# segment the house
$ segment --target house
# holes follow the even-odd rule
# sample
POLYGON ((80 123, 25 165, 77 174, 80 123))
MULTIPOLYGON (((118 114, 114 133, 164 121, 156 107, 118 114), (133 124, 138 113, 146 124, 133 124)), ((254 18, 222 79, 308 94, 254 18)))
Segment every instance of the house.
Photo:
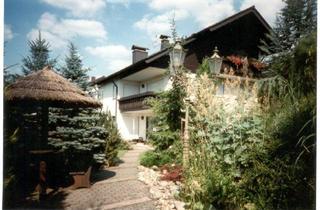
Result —
MULTIPOLYGON (((166 72, 168 68, 170 59, 169 56, 170 47, 168 36, 160 35, 161 43, 161 49, 152 55, 148 55, 148 48, 132 45, 132 63, 131 65, 108 76, 97 79, 92 83, 98 87, 98 96, 103 105, 103 110, 109 110, 115 118, 122 137, 127 140, 142 138, 147 139, 147 130, 152 128, 152 112, 149 107, 145 105, 144 100, 149 97, 153 97, 156 93, 170 89, 170 79, 166 72)), ((184 67, 191 73, 196 73, 197 68, 205 57, 210 57, 215 46, 218 47, 220 55, 232 61, 235 55, 258 59, 263 54, 259 47, 261 39, 266 39, 266 33, 270 32, 271 28, 257 10, 253 6, 204 29, 198 32, 193 34, 184 40, 183 45, 187 52, 184 62, 184 67)))

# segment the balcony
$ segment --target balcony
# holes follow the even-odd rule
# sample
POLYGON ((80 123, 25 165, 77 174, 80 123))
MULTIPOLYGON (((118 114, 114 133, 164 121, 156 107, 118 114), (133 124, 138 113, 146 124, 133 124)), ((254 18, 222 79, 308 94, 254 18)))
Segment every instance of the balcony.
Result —
POLYGON ((150 107, 145 103, 145 99, 153 97, 157 96, 156 95, 156 93, 150 91, 148 92, 141 93, 139 94, 132 95, 125 97, 121 97, 123 98, 119 99, 119 108, 121 112, 131 111, 135 111, 149 109, 150 107))

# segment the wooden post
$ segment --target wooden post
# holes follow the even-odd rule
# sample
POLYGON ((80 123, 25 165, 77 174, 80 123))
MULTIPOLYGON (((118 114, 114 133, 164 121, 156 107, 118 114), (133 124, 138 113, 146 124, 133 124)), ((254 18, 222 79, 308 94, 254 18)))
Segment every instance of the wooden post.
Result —
POLYGON ((48 106, 44 105, 41 108, 41 149, 45 149, 42 147, 47 147, 48 143, 48 116, 49 112, 48 110, 48 106))
POLYGON ((39 166, 39 200, 41 201, 46 199, 47 194, 46 192, 47 188, 46 171, 46 162, 44 161, 40 161, 39 166))
POLYGON ((186 167, 188 163, 189 157, 189 130, 188 126, 189 116, 189 107, 188 103, 186 103, 186 107, 185 120, 185 126, 183 142, 183 166, 186 167))

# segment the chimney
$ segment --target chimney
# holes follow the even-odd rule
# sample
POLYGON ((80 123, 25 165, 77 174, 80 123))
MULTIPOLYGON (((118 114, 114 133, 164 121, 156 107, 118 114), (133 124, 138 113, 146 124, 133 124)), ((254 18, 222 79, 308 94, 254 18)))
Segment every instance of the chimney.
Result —
POLYGON ((91 78, 91 82, 94 83, 96 79, 96 77, 92 76, 91 78))
POLYGON ((147 48, 141 47, 136 45, 132 45, 132 62, 135 63, 145 58, 147 58, 148 54, 147 50, 150 50, 147 48))
POLYGON ((160 51, 161 50, 162 50, 169 47, 170 46, 169 39, 168 41, 169 36, 165 35, 160 35, 161 45, 160 51))

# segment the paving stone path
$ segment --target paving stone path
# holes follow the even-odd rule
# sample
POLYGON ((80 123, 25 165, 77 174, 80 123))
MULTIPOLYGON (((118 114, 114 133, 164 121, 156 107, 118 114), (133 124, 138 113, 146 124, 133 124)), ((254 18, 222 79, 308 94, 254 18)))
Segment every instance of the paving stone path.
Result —
POLYGON ((121 159, 123 163, 116 167, 107 168, 98 172, 91 177, 94 183, 90 188, 77 189, 69 192, 64 201, 64 205, 65 209, 90 209, 94 210, 99 209, 108 210, 106 209, 119 210, 155 210, 154 201, 150 198, 149 187, 142 182, 138 180, 138 170, 137 168, 140 154, 151 148, 143 144, 139 143, 133 145, 133 150, 129 150, 121 159))

